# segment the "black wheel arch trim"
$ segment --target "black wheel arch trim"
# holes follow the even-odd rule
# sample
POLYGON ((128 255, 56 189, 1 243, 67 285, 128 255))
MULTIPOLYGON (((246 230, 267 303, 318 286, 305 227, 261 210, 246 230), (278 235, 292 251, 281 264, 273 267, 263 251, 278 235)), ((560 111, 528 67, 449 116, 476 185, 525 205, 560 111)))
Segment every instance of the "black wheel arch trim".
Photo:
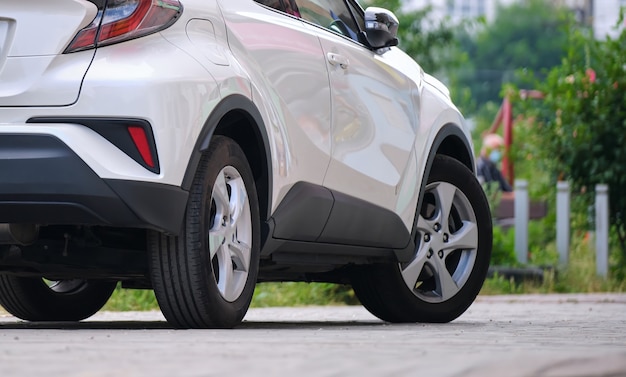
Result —
POLYGON ((435 137, 425 165, 424 175, 421 181, 416 213, 413 225, 409 244, 403 249, 395 249, 397 260, 401 262, 406 262, 410 261, 415 251, 416 246, 416 238, 417 234, 416 227, 418 219, 418 214, 422 204, 428 179, 435 157, 439 154, 450 154, 441 150, 445 141, 453 139, 458 145, 459 141, 464 147, 464 151, 457 151, 456 156, 450 156, 459 160, 473 172, 475 172, 475 167, 473 161, 473 155, 472 148, 464 133, 457 125, 449 123, 445 125, 440 129, 435 137), (457 153, 461 153, 465 161, 459 158, 457 153))
POLYGON ((248 98, 239 94, 232 94, 222 99, 215 107, 205 122, 197 140, 185 173, 181 186, 184 190, 189 191, 202 154, 208 149, 211 140, 221 122, 228 113, 235 111, 247 117, 254 126, 254 130, 262 143, 261 147, 266 159, 264 166, 267 170, 266 177, 268 179, 267 186, 267 196, 264 200, 267 204, 264 212, 262 212, 262 221, 267 220, 270 216, 272 192, 271 178, 272 176, 272 163, 269 140, 263 119, 260 112, 254 103, 248 98))

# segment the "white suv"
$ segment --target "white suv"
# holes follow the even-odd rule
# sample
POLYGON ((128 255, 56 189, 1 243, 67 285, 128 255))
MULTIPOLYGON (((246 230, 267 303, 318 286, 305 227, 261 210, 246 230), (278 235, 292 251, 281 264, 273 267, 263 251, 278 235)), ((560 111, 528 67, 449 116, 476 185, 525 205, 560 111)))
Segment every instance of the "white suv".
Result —
POLYGON ((396 47, 397 17, 382 8, 363 9, 353 0, 0 0, 0 304, 16 317, 34 321, 65 321, 85 319, 103 307, 119 281, 123 287, 153 289, 162 311, 171 325, 181 328, 234 327, 244 318, 257 281, 318 281, 350 284, 365 307, 381 319, 393 322, 447 322, 463 314, 479 292, 488 269, 492 239, 490 210, 474 173, 475 165, 469 133, 446 88, 396 47))

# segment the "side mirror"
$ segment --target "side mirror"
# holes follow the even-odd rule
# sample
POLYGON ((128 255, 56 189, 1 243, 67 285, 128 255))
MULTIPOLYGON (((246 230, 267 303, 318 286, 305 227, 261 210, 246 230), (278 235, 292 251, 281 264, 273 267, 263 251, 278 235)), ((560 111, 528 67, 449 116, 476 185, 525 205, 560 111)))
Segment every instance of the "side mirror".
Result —
POLYGON ((394 46, 398 44, 397 34, 399 22, 394 13, 386 9, 377 7, 368 7, 365 11, 365 32, 367 41, 372 48, 376 49, 394 46))

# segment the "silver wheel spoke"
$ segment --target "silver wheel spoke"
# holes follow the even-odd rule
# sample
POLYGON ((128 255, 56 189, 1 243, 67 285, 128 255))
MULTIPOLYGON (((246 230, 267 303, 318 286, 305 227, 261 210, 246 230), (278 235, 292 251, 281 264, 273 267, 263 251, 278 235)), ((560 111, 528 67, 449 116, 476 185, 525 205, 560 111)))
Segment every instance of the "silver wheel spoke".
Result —
POLYGON ((213 190, 212 197, 218 210, 217 213, 221 213, 227 219, 230 215, 230 200, 228 192, 225 174, 222 171, 217 177, 216 181, 214 184, 213 190))
POLYGON ((218 290, 224 299, 231 302, 237 300, 243 291, 248 277, 252 247, 252 222, 248 196, 244 181, 237 169, 231 166, 226 166, 218 175, 213 186, 212 201, 216 213, 214 224, 210 230, 208 239, 210 256, 212 261, 217 260, 215 275, 218 290))
POLYGON ((235 240, 229 244, 229 250, 231 251, 232 259, 240 271, 247 271, 250 263, 250 255, 251 247, 245 243, 235 240))
MULTIPOLYGON (((417 282, 427 260, 427 254, 430 247, 430 242, 421 242, 415 257, 401 272, 406 285, 411 289, 416 288, 417 282)), ((422 216, 418 214, 418 220, 417 225, 418 231, 422 234, 428 234, 432 232, 434 222, 427 220, 422 216)))
POLYGON ((210 234, 208 238, 209 242, 209 249, 210 257, 212 260, 215 256, 218 250, 224 243, 224 236, 220 233, 223 233, 223 229, 224 228, 220 227, 218 232, 210 232, 210 234))
POLYGON ((463 225, 458 231, 453 234, 451 234, 446 248, 447 250, 468 249, 476 249, 478 246, 478 229, 475 223, 467 221, 463 221, 463 225))
POLYGON ((248 199, 243 180, 240 178, 229 181, 229 184, 231 188, 231 195, 229 204, 230 218, 231 224, 237 227, 237 224, 240 220, 240 216, 243 211, 248 199))
POLYGON ((417 254, 416 258, 401 272, 404 280, 408 287, 412 289, 416 288, 419 276, 423 269, 427 259, 425 250, 420 250, 417 254))
POLYGON ((445 263, 445 258, 433 258, 434 262, 435 275, 436 287, 436 292, 443 300, 447 300, 453 296, 459 291, 459 287, 450 274, 447 269, 445 263))
POLYGON ((442 228, 448 230, 448 220, 454 200, 457 189, 454 185, 447 183, 443 182, 438 184, 435 190, 436 195, 438 204, 439 212, 437 215, 437 219, 441 222, 442 228))
POLYGON ((417 229, 422 233, 429 233, 433 231, 433 226, 434 222, 432 221, 426 220, 422 215, 418 215, 417 229))
POLYGON ((229 295, 231 289, 232 291, 233 271, 232 260, 227 246, 225 244, 219 248, 216 256, 218 259, 219 278, 218 282, 218 289, 226 299, 229 295))

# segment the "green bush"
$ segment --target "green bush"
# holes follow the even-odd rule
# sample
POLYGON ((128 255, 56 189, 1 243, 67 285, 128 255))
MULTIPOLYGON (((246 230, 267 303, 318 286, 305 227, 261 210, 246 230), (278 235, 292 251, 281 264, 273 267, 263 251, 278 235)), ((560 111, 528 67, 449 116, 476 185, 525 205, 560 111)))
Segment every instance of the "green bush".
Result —
POLYGON ((490 264, 497 266, 513 266, 517 264, 514 248, 514 244, 515 240, 514 235, 514 231, 512 228, 504 229, 498 226, 494 226, 493 231, 493 241, 492 254, 490 264))
MULTIPOLYGON (((626 186, 626 102, 626 75, 624 63, 626 59, 626 30, 615 38, 608 37, 604 40, 597 40, 586 30, 570 27, 569 32, 569 52, 561 65, 550 70, 545 80, 536 81, 536 88, 544 93, 544 99, 539 101, 525 101, 525 113, 533 116, 535 120, 535 150, 542 169, 549 172, 552 180, 569 180, 574 196, 581 201, 577 209, 583 212, 593 204, 595 185, 601 183, 609 185, 610 222, 613 226, 614 238, 619 244, 622 253, 626 253, 626 199, 621 193, 626 186)), ((584 222, 578 226, 589 227, 584 222)))

